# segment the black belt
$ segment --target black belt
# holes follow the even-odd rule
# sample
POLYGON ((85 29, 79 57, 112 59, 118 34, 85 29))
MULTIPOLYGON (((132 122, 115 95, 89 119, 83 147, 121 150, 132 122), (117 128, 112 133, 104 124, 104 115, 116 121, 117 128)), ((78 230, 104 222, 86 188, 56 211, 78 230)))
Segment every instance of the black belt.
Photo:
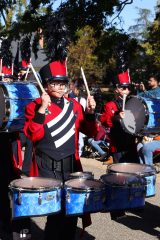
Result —
POLYGON ((71 172, 74 171, 74 162, 75 158, 74 154, 71 155, 66 157, 59 160, 56 160, 52 158, 46 154, 41 152, 36 152, 37 157, 38 156, 47 163, 47 165, 50 169, 58 171, 62 171, 62 169, 63 167, 65 171, 65 165, 67 166, 69 164, 65 164, 68 163, 69 160, 70 162, 70 170, 71 172))

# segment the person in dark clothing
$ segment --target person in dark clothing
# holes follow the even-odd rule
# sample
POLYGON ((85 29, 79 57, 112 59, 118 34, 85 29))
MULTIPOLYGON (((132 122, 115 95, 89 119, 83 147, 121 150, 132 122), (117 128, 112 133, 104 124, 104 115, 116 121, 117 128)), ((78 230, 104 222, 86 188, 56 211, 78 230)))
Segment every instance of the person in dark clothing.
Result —
MULTIPOLYGON (((135 162, 133 163, 138 162, 138 157, 136 147, 136 137, 124 131, 123 126, 122 128, 121 120, 125 117, 124 112, 124 95, 126 96, 126 100, 130 93, 130 79, 127 71, 118 75, 118 81, 115 86, 115 99, 105 104, 104 109, 104 111, 100 117, 100 121, 101 121, 103 125, 110 128, 110 132, 109 136, 110 140, 110 153, 112 154, 114 163, 135 162)), ((116 220, 122 217, 125 217, 125 211, 123 210, 116 210, 109 213, 111 214, 111 218, 112 220, 116 220)))
MULTIPOLYGON (((110 151, 113 157, 115 163, 122 162, 138 162, 138 159, 136 147, 136 137, 128 133, 124 130, 122 124, 121 125, 121 120, 125 117, 123 109, 122 111, 123 105, 123 97, 124 95, 129 96, 130 92, 130 84, 127 78, 125 83, 125 81, 119 81, 115 87, 115 98, 113 101, 107 102, 104 106, 104 111, 100 117, 100 121, 101 121, 103 125, 110 128, 110 135, 109 133, 110 141, 110 151)), ((123 75, 121 79, 125 78, 123 75)), ((126 100, 127 102, 127 97, 126 100)))
POLYGON ((22 150, 24 147, 24 153, 22 165, 22 172, 26 175, 28 176, 29 174, 31 164, 32 160, 33 146, 33 144, 31 140, 27 138, 23 132, 20 132, 19 137, 20 135, 21 146, 22 150))

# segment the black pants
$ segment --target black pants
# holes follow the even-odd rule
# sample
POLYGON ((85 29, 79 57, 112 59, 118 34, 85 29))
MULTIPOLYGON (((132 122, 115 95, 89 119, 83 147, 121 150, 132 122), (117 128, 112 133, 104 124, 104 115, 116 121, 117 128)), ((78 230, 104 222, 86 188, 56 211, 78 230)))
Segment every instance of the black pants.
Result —
POLYGON ((32 161, 33 146, 33 142, 26 137, 22 131, 20 134, 20 136, 21 146, 24 147, 25 147, 24 156, 22 168, 22 171, 27 175, 29 175, 31 163, 32 161))
MULTIPOLYGON (((74 240, 77 226, 77 222, 78 218, 77 216, 66 216, 64 211, 63 198, 62 201, 62 210, 60 213, 51 215, 48 216, 45 228, 45 240, 74 240)), ((57 179, 59 179, 64 183, 68 178, 68 174, 76 171, 75 160, 73 155, 61 160, 57 162, 52 159, 52 160, 47 157, 41 155, 36 157, 37 162, 39 170, 39 173, 41 177, 49 177, 57 179)))

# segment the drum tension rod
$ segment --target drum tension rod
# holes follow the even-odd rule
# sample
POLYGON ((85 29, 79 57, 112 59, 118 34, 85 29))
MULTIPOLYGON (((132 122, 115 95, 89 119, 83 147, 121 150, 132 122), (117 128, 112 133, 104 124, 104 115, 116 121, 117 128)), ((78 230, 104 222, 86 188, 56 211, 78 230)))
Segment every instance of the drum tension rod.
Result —
POLYGON ((42 195, 39 191, 38 204, 41 205, 42 203, 42 195))

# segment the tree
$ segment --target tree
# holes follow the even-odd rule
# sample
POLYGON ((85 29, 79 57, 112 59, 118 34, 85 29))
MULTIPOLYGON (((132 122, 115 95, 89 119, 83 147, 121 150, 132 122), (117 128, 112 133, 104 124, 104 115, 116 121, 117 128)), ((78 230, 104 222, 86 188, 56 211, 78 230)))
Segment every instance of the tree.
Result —
POLYGON ((103 77, 104 78, 103 83, 108 84, 112 83, 115 79, 118 73, 118 57, 116 53, 118 47, 119 48, 123 48, 126 52, 127 57, 126 62, 127 68, 129 68, 130 69, 133 59, 135 59, 137 50, 138 48, 138 42, 134 39, 130 38, 130 36, 122 31, 123 30, 119 30, 114 27, 106 30, 102 32, 101 37, 99 40, 97 50, 96 48, 96 53, 98 57, 98 61, 102 64, 104 69, 104 73, 105 73, 103 77))
MULTIPOLYGON (((126 4, 131 4, 134 0, 112 0, 108 1, 104 0, 99 1, 99 0, 90 1, 80 0, 69 0, 62 2, 60 6, 56 11, 63 12, 67 21, 67 25, 69 26, 73 36, 76 31, 87 25, 91 26, 95 29, 97 33, 106 27, 107 21, 107 16, 111 16, 115 12, 121 12, 126 4)), ((13 11, 12 15, 17 17, 12 18, 10 26, 12 25, 11 33, 13 36, 15 32, 17 35, 20 31, 28 33, 29 31, 34 32, 36 28, 43 27, 45 19, 49 13, 53 12, 53 5, 57 0, 1 0, 0 7, 0 14, 4 22, 6 28, 7 16, 9 11, 13 11), (15 6, 20 6, 19 9, 15 6), (17 10, 19 12, 17 15, 17 10)), ((10 34, 10 32, 7 33, 10 34)))
POLYGON ((148 55, 152 58, 152 67, 154 72, 156 73, 160 71, 160 37, 159 39, 160 33, 160 4, 158 5, 157 6, 156 17, 151 27, 149 28, 148 37, 145 43, 144 47, 146 47, 146 51, 148 55))
POLYGON ((72 42, 69 47, 68 64, 68 68, 70 69, 69 74, 74 77, 75 76, 80 76, 81 72, 80 73, 80 68, 83 67, 86 76, 89 82, 93 79, 90 78, 94 76, 98 79, 102 79, 102 69, 94 52, 97 46, 97 41, 94 37, 94 29, 89 26, 85 26, 85 27, 78 31, 77 31, 76 35, 79 39, 74 43, 72 42))
POLYGON ((129 32, 133 38, 135 38, 139 40, 139 41, 143 41, 147 38, 148 34, 148 29, 151 25, 151 21, 149 20, 151 16, 151 11, 148 9, 135 8, 139 11, 138 12, 139 17, 136 19, 135 20, 135 25, 134 25, 129 28, 129 32))

